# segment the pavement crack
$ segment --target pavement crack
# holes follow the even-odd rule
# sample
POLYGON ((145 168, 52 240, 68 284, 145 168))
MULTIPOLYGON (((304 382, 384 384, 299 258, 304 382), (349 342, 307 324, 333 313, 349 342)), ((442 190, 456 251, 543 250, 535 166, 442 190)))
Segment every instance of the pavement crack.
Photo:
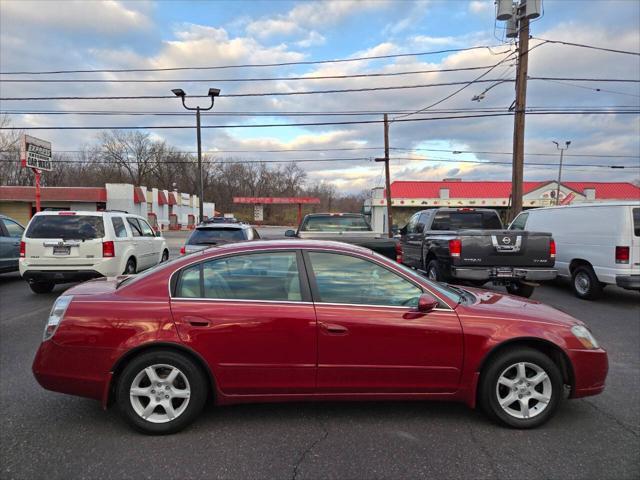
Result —
POLYGON ((594 403, 591 402, 585 399, 582 400, 589 405, 594 409, 616 423, 620 427, 631 434, 636 437, 640 437, 640 434, 636 431, 630 426, 624 422, 620 420, 614 415, 608 412, 594 403))
POLYGON ((307 456, 314 448, 328 437, 329 432, 322 422, 320 422, 321 434, 312 442, 309 445, 299 456, 295 464, 293 469, 293 473, 291 479, 296 480, 298 475, 299 468, 305 460, 307 456))

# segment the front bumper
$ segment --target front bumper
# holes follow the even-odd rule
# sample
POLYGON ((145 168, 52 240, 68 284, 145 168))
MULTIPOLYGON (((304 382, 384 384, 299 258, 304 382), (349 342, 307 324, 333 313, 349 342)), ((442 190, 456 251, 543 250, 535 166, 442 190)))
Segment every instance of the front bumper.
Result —
POLYGON ((602 349, 597 349, 593 350, 567 350, 573 368, 574 384, 570 398, 578 398, 600 394, 605 389, 605 383, 608 371, 608 356, 606 351, 602 349))
POLYGON ((513 280, 540 281, 551 280, 557 277, 557 269, 551 269, 519 268, 516 267, 509 271, 505 270, 500 267, 459 267, 451 266, 451 276, 456 279, 465 280, 483 281, 495 280, 506 281, 513 280))
POLYGON ((616 278, 616 285, 622 288, 630 290, 640 290, 640 275, 617 275, 616 278))
POLYGON ((38 282, 48 282, 61 283, 80 282, 104 276, 101 273, 94 270, 63 270, 59 271, 53 270, 27 270, 21 275, 28 283, 32 284, 38 282))

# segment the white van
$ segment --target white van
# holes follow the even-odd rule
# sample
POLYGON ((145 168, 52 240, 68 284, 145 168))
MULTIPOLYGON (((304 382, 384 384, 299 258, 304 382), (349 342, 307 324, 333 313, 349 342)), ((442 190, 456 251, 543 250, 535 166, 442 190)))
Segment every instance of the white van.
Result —
POLYGON ((527 210, 519 214, 510 225, 510 229, 551 232, 556 244, 556 256, 555 267, 558 271, 558 276, 571 278, 574 291, 579 298, 588 299, 596 299, 602 292, 603 287, 609 284, 632 290, 640 290, 640 199, 636 201, 626 201, 599 203, 589 203, 527 210))
POLYGON ((110 211, 47 211, 37 213, 30 221, 23 235, 20 248, 19 270, 21 275, 29 284, 32 290, 37 293, 46 293, 52 291, 56 283, 64 283, 124 274, 134 274, 168 259, 169 255, 165 239, 155 232, 144 218, 124 212, 110 211))

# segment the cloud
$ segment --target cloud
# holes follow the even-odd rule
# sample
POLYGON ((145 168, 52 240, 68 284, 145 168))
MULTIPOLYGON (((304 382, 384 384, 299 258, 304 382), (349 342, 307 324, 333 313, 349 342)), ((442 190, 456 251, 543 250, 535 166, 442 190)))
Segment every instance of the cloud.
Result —
POLYGON ((299 41, 295 42, 295 45, 302 48, 307 48, 322 45, 326 43, 326 38, 318 32, 314 31, 310 31, 306 37, 299 41))
POLYGON ((492 9, 494 5, 492 1, 486 0, 474 0, 469 3, 469 11, 477 14, 486 12, 492 9))
POLYGON ((397 22, 387 24, 383 30, 383 35, 397 35, 409 29, 417 27, 419 23, 423 20, 427 13, 430 0, 420 0, 415 2, 407 15, 397 22))
POLYGON ((45 27, 114 35, 134 29, 150 29, 153 23, 146 12, 149 8, 148 2, 137 2, 132 6, 126 6, 120 2, 112 0, 97 1, 69 0, 50 2, 22 0, 2 2, 1 11, 3 19, 3 28, 10 25, 19 26, 24 31, 29 31, 28 25, 35 29, 45 27))

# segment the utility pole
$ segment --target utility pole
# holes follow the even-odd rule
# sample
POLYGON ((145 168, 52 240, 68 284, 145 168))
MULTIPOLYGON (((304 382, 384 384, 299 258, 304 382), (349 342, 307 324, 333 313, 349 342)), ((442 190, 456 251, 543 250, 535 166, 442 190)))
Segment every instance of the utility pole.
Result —
POLYGON ((387 223, 388 237, 393 238, 392 225, 392 216, 391 207, 392 207, 390 179, 389 154, 389 131, 388 114, 384 113, 384 158, 376 158, 375 161, 378 162, 384 161, 385 165, 386 200, 387 208, 387 223))
POLYGON ((512 184, 510 219, 515 218, 522 210, 524 155, 525 121, 526 98, 528 71, 529 32, 530 20, 540 17, 542 12, 542 0, 496 0, 496 20, 506 22, 506 38, 517 38, 517 51, 516 94, 514 105, 515 114, 514 119, 513 148, 512 184))
MULTIPOLYGON (((188 107, 185 102, 186 94, 182 89, 172 89, 172 93, 178 97, 181 98, 183 106, 186 110, 196 111, 197 146, 198 172, 198 184, 199 190, 198 194, 199 198, 199 222, 204 221, 204 185, 202 164, 201 143, 201 131, 200 114, 201 108, 200 106, 192 107, 188 107)), ((211 105, 207 108, 202 108, 202 110, 207 111, 212 109, 214 105, 215 97, 219 96, 220 89, 210 88, 208 94, 211 100, 211 105)))
POLYGON ((560 194, 561 176, 562 172, 563 154, 565 150, 569 148, 571 141, 566 141, 564 148, 560 147, 559 143, 557 141, 553 141, 557 148, 560 152, 560 156, 558 176, 557 182, 556 199, 556 205, 560 205, 560 194))
POLYGON ((528 67, 529 31, 529 20, 526 16, 519 21, 519 31, 517 63, 516 84, 515 114, 514 121, 513 148, 512 183, 512 206, 510 214, 510 219, 515 218, 522 210, 523 184, 524 156, 525 120, 526 98, 528 67))

